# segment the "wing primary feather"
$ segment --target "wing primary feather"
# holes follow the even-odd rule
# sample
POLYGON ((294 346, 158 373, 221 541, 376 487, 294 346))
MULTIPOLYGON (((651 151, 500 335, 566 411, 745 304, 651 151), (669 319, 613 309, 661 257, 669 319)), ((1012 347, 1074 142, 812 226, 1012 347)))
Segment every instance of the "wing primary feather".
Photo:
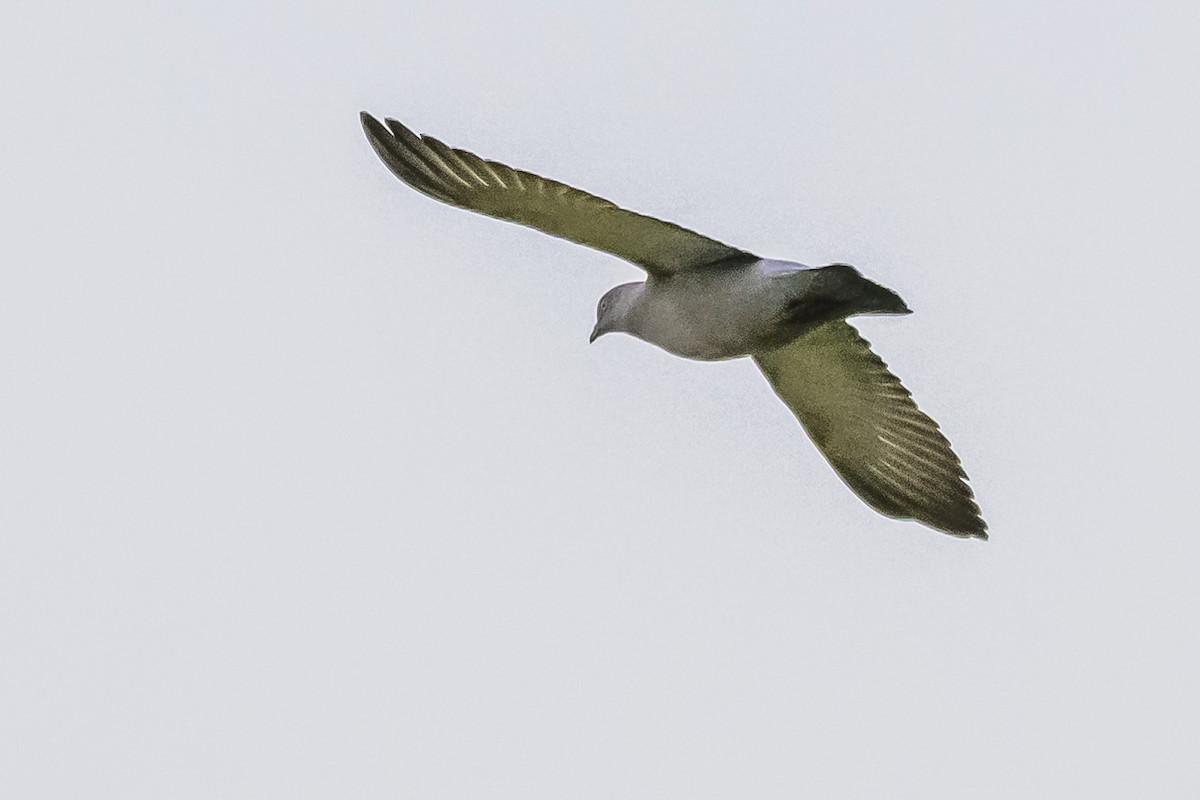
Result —
POLYGON ((422 150, 426 161, 439 172, 451 176, 464 188, 471 190, 477 188, 475 184, 457 172, 452 164, 448 162, 432 144, 428 137, 421 137, 422 150))
MULTIPOLYGON (((879 484, 883 485, 885 493, 896 503, 896 508, 908 510, 912 507, 912 500, 908 493, 890 476, 885 473, 877 466, 873 464, 867 466, 868 471, 874 475, 879 484)), ((879 489, 878 484, 874 488, 879 489)))
POLYGON ((450 147, 433 137, 425 135, 421 138, 442 157, 443 161, 454 164, 457 168, 458 173, 465 176, 475 188, 487 186, 486 180, 476 173, 471 167, 461 156, 460 152, 450 147))
POLYGON ((915 460, 930 470, 950 479, 955 480, 966 477, 957 461, 949 462, 926 450, 922 449, 918 450, 910 445, 902 445, 887 437, 881 435, 880 440, 894 449, 905 458, 915 460))
POLYGON ((365 117, 363 121, 369 140, 376 152, 397 177, 419 190, 445 202, 450 202, 449 192, 452 188, 424 162, 418 158, 397 138, 373 118, 365 117))
POLYGON ((430 180, 453 192, 455 187, 447 181, 443 168, 432 158, 429 150, 421 140, 411 131, 401 124, 389 118, 386 122, 393 135, 392 140, 396 145, 396 150, 406 156, 406 162, 430 180))
MULTIPOLYGON (((907 465, 896 463, 893 459, 883 458, 879 461, 885 469, 896 477, 896 481, 908 491, 912 500, 916 503, 927 506, 928 500, 933 499, 957 496, 958 492, 947 486, 945 481, 937 480, 935 476, 919 471, 909 469, 907 465)), ((936 510, 936 506, 929 509, 936 510)))

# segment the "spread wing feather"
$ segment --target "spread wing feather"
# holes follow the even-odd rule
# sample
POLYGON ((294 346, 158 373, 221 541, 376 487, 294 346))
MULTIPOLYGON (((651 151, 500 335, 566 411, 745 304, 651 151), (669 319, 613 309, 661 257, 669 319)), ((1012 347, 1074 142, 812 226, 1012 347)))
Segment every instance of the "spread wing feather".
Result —
POLYGON ((386 126, 364 113, 361 121, 372 147, 393 173, 412 188, 448 204, 529 227, 618 256, 645 269, 650 274, 664 276, 715 262, 752 260, 754 256, 677 225, 618 207, 609 201, 553 180, 483 159, 470 152, 448 146, 431 136, 419 136, 395 120, 386 119, 386 126))
POLYGON ((986 527, 958 459, 935 422, 919 410, 907 391, 850 323, 839 321, 819 326, 784 347, 753 356, 778 395, 793 412, 841 478, 867 503, 886 516, 915 520, 953 535, 986 538, 986 527))

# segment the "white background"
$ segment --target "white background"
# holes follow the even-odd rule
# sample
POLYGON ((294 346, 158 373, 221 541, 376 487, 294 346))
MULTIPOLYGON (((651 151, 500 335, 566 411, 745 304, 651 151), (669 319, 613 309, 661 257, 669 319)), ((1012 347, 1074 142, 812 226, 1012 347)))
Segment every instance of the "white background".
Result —
POLYGON ((1195 392, 1200 214, 1200 14, 1195 3, 549 3, 6 3, 0 13, 0 790, 4 798, 661 798, 1194 796, 1200 789, 1200 666, 1195 392), (600 253, 437 204, 396 182, 368 147, 356 117, 362 109, 763 254, 817 264, 845 260, 901 294, 917 313, 860 325, 960 452, 990 525, 991 542, 962 541, 876 515, 840 483, 750 362, 691 364, 621 335, 586 344, 599 294, 640 272, 600 253))

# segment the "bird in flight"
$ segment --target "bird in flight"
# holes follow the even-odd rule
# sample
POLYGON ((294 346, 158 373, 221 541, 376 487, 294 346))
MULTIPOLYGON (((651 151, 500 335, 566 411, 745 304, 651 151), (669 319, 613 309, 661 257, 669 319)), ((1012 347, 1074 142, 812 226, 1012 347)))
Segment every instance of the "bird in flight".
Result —
POLYGON ((392 118, 381 123, 364 112, 360 119, 371 146, 394 175, 414 189, 447 204, 522 225, 620 257, 647 271, 647 280, 615 286, 600 299, 591 341, 606 333, 625 332, 684 358, 710 361, 750 356, 844 482, 871 507, 889 517, 914 520, 951 535, 987 539, 986 528, 959 460, 933 420, 918 409, 909 393, 846 318, 860 314, 910 314, 901 297, 844 263, 814 268, 795 262, 764 259, 672 223, 630 211, 579 189, 453 148, 428 135, 419 136, 392 118))

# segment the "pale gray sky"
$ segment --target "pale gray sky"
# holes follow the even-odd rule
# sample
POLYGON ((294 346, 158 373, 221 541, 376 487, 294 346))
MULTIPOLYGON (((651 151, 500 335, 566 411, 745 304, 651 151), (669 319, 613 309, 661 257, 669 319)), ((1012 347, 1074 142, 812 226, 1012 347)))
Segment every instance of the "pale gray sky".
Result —
POLYGON ((1195 514, 1197 269, 1200 258, 1200 14, 1195 3, 507 3, 9 3, 0 8, 0 211, 0 796, 16 798, 410 797, 582 798, 1187 796, 1200 791, 1200 588, 1195 514), (848 261, 901 294, 917 313, 860 325, 961 453, 990 525, 991 542, 963 541, 877 516, 838 481, 751 363, 688 363, 624 336, 586 344, 599 294, 640 272, 612 258, 428 201, 392 178, 358 128, 362 109, 759 253, 813 263, 848 261))

